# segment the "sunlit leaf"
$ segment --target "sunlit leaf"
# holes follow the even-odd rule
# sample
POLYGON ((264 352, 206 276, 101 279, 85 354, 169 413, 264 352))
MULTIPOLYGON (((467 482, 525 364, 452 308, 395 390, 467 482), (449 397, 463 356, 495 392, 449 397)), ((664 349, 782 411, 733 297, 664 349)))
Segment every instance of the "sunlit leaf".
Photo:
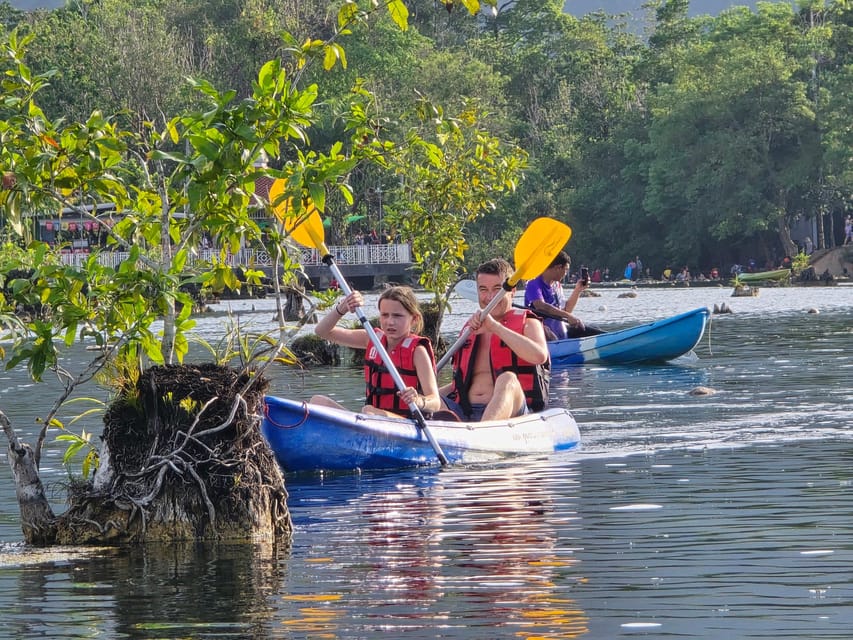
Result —
POLYGON ((406 31, 408 28, 408 10, 402 0, 391 0, 388 4, 388 10, 391 18, 398 26, 401 30, 406 31))

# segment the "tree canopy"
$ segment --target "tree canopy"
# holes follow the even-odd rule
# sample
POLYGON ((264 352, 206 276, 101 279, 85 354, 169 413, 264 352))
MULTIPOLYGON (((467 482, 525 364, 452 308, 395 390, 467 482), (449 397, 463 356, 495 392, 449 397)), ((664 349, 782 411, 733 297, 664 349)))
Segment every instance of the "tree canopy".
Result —
MULTIPOLYGON (((507 230, 517 229, 540 214, 560 217, 576 228, 571 250, 578 261, 617 268, 632 255, 643 254, 656 267, 679 262, 701 269, 753 255, 770 261, 795 250, 790 228, 808 219, 819 224, 818 247, 834 245, 851 200, 850 45, 853 7, 843 0, 759 3, 755 11, 739 6, 715 16, 689 17, 686 0, 653 0, 641 36, 620 17, 600 13, 578 18, 563 13, 560 0, 520 0, 503 4, 475 1, 444 3, 267 0, 247 3, 227 0, 203 7, 193 0, 170 3, 113 0, 96 4, 71 4, 59 10, 22 13, 6 10, 7 26, 26 25, 36 37, 30 45, 30 63, 36 73, 58 70, 43 93, 42 107, 49 116, 83 121, 94 111, 122 114, 131 127, 154 121, 166 122, 180 110, 199 105, 200 96, 182 80, 187 76, 207 80, 215 89, 250 96, 254 70, 304 44, 342 37, 340 16, 372 15, 346 24, 347 47, 325 49, 325 63, 305 70, 307 84, 317 84, 311 143, 323 147, 340 138, 345 110, 356 82, 373 96, 367 120, 400 143, 408 126, 395 126, 401 114, 414 113, 422 98, 455 118, 473 101, 482 112, 481 130, 524 151, 529 156, 517 192, 495 203, 488 219, 466 226, 467 260, 477 260, 507 230)), ((359 165, 348 175, 353 201, 333 200, 328 213, 342 242, 349 230, 341 221, 355 214, 375 218, 383 207, 405 211, 404 190, 394 188, 393 170, 359 165), (375 190, 388 194, 377 207, 375 190)))

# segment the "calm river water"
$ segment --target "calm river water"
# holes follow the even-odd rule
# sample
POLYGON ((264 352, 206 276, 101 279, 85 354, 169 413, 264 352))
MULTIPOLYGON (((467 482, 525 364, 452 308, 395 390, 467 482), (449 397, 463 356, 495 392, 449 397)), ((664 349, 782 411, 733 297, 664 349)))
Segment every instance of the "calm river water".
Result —
MULTIPOLYGON (((619 298, 615 289, 581 301, 578 312, 587 320, 611 329, 725 301, 735 313, 716 316, 695 353, 670 366, 577 368, 554 372, 551 401, 571 408, 582 430, 582 451, 471 468, 426 469, 389 473, 288 477, 289 502, 296 527, 293 546, 195 546, 124 551, 34 550, 23 548, 13 485, 5 464, 0 475, 0 638, 293 638, 365 639, 378 637, 486 639, 505 638, 851 638, 853 622, 853 286, 821 288, 763 289, 759 298, 729 298, 730 288, 641 289, 635 299, 619 298), (689 395, 697 385, 717 390, 712 396, 689 395)), ((332 394, 355 408, 363 386, 358 369, 342 367, 301 372, 278 371, 273 393, 303 398, 317 392, 332 394)), ((21 371, 0 373, 0 405, 22 433, 35 433, 34 419, 55 396, 50 385, 32 386, 21 371)), ((272 315, 265 301, 233 303, 242 325, 268 329, 272 315)), ((43 473, 62 499, 61 447, 53 445, 43 461, 43 473)), ((198 331, 210 339, 222 333, 222 316, 203 318, 198 331)), ((458 301, 445 327, 453 331, 471 311, 470 303, 458 301)), ((83 351, 69 354, 69 365, 84 358, 83 351)))

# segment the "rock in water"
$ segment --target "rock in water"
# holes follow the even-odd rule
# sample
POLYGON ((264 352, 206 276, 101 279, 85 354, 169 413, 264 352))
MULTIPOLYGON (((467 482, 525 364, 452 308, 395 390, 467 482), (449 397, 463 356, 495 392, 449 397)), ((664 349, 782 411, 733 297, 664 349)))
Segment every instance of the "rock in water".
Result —
POLYGON ((704 386, 697 386, 689 392, 689 395, 698 396, 702 396, 713 395, 717 393, 715 389, 704 386))

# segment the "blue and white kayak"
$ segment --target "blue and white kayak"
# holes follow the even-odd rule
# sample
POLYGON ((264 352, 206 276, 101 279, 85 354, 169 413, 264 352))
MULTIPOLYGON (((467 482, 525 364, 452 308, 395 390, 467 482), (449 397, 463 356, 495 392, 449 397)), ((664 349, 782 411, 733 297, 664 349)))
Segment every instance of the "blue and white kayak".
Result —
POLYGON ((704 332, 710 313, 709 308, 704 307, 649 323, 598 335, 579 338, 571 338, 549 342, 548 346, 553 367, 588 364, 629 364, 665 362, 686 354, 698 343, 704 332))
MULTIPOLYGON (((438 464, 435 452, 426 437, 412 420, 373 416, 266 395, 261 430, 284 472, 328 470, 393 469, 438 464)), ((581 443, 577 424, 569 411, 560 407, 507 420, 469 423, 432 420, 428 421, 430 431, 452 464, 483 463, 510 456, 544 454, 576 448, 581 443)))

